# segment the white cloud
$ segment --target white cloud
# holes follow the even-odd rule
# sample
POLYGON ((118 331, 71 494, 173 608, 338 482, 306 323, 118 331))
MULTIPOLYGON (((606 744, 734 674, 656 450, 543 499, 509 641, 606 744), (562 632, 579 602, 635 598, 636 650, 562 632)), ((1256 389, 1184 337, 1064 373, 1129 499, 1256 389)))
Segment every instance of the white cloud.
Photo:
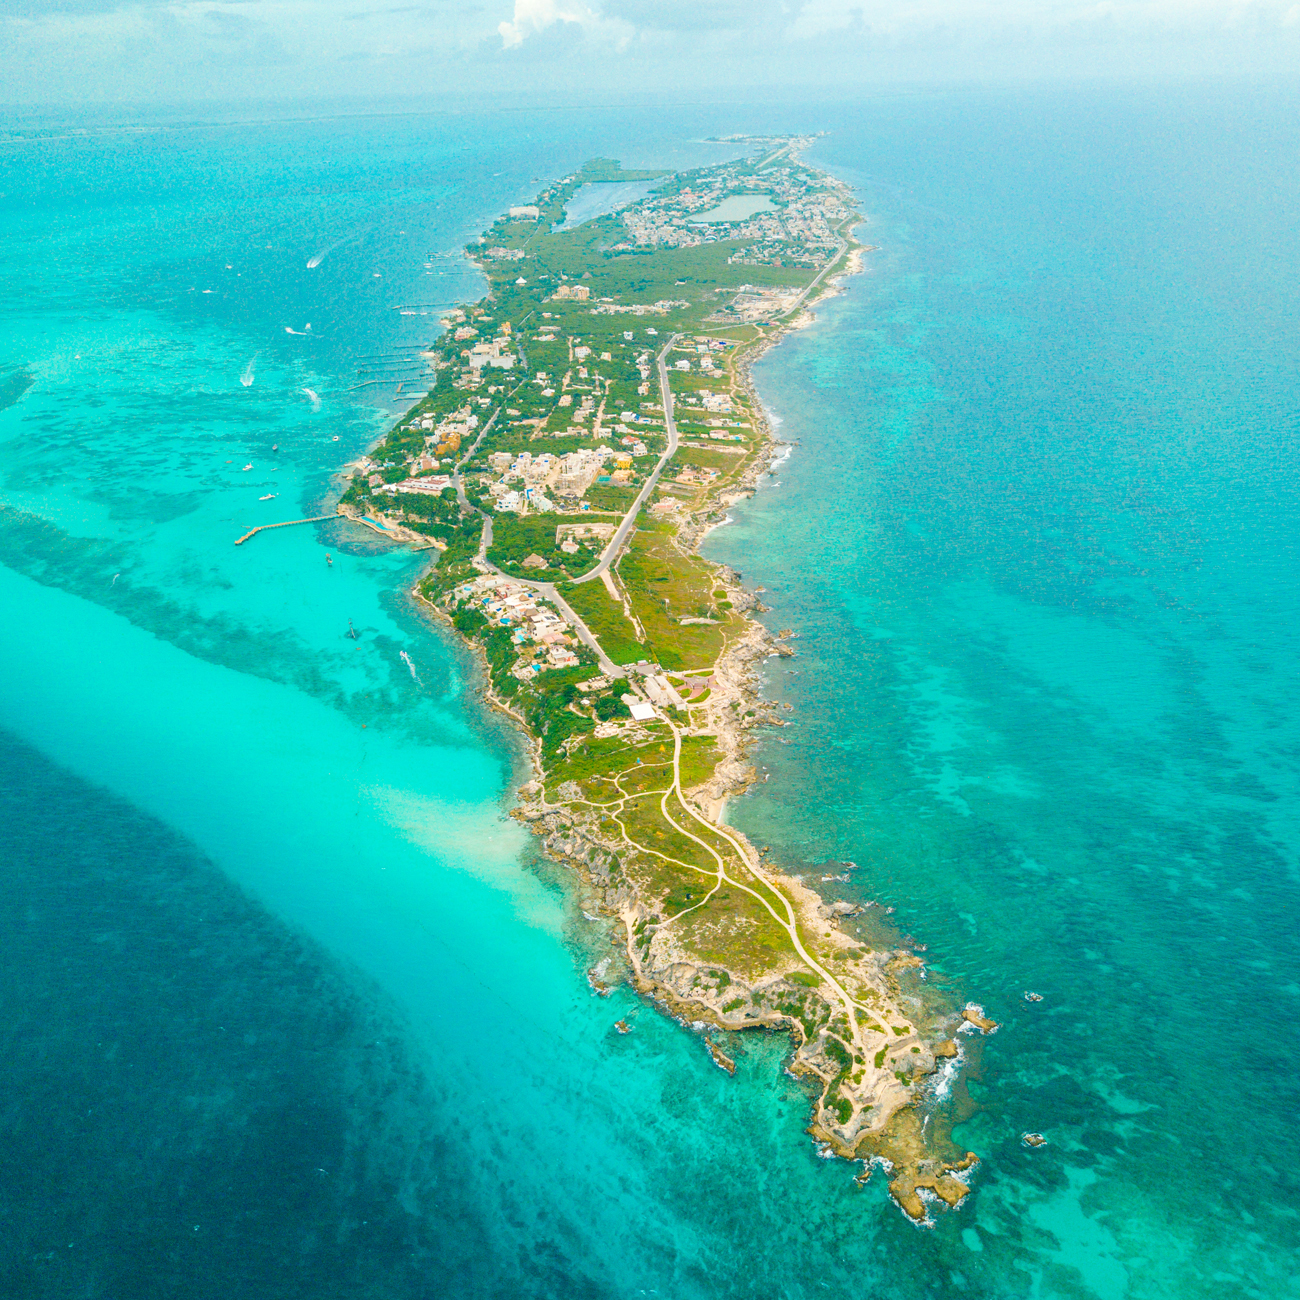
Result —
POLYGON ((558 23, 573 24, 589 27, 597 21, 596 15, 585 6, 571 6, 558 3, 554 0, 515 0, 513 21, 499 23, 498 27, 505 49, 520 46, 527 36, 536 34, 558 23))
POLYGON ((563 92, 812 85, 820 86, 1060 75, 1117 75, 1125 69, 1198 75, 1259 69, 1290 76, 1300 63, 1300 0, 0 0, 0 103, 103 99, 286 97, 296 95, 473 90, 504 59, 514 68, 509 87, 521 93, 544 87, 563 92))

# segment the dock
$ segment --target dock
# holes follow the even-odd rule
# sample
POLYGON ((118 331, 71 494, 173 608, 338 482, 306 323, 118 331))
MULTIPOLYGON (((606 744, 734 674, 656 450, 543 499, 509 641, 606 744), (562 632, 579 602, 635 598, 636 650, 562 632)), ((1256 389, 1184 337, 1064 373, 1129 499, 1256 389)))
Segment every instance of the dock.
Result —
POLYGON ((282 522, 254 527, 233 543, 237 546, 242 544, 261 531, 317 522, 327 521, 341 517, 336 513, 327 515, 282 522))

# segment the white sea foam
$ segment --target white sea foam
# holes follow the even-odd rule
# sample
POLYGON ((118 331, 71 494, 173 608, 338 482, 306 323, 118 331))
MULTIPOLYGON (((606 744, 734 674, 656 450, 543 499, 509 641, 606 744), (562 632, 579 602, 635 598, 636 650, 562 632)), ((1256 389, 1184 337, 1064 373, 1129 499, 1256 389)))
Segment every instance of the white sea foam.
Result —
POLYGON ((935 1074, 932 1086, 934 1096, 936 1100, 944 1100, 950 1096, 954 1082, 965 1059, 963 1049, 959 1047, 957 1056, 946 1058, 935 1074))

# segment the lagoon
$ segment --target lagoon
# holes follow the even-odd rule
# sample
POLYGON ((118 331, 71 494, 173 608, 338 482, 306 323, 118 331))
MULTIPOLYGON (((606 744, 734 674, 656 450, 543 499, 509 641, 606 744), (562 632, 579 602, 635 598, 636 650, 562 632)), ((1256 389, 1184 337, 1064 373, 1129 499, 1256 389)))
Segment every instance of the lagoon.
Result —
POLYGON ((596 182, 585 184, 577 189, 565 208, 565 222, 556 227, 557 231, 568 231, 599 217, 614 213, 638 201, 651 191, 660 181, 656 179, 651 180, 616 182, 596 182))
POLYGON ((692 218, 694 224, 728 223, 745 220, 758 213, 776 210, 769 196, 763 195, 732 195, 713 208, 692 218))

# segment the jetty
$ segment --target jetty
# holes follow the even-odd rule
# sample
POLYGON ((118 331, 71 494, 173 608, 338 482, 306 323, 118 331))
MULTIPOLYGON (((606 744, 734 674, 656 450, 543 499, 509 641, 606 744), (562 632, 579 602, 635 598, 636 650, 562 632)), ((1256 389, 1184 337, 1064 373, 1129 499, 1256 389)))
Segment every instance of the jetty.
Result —
POLYGON ((258 526, 253 528, 236 540, 234 544, 237 546, 242 544, 261 531, 317 522, 326 521, 340 517, 335 513, 326 515, 258 526))

